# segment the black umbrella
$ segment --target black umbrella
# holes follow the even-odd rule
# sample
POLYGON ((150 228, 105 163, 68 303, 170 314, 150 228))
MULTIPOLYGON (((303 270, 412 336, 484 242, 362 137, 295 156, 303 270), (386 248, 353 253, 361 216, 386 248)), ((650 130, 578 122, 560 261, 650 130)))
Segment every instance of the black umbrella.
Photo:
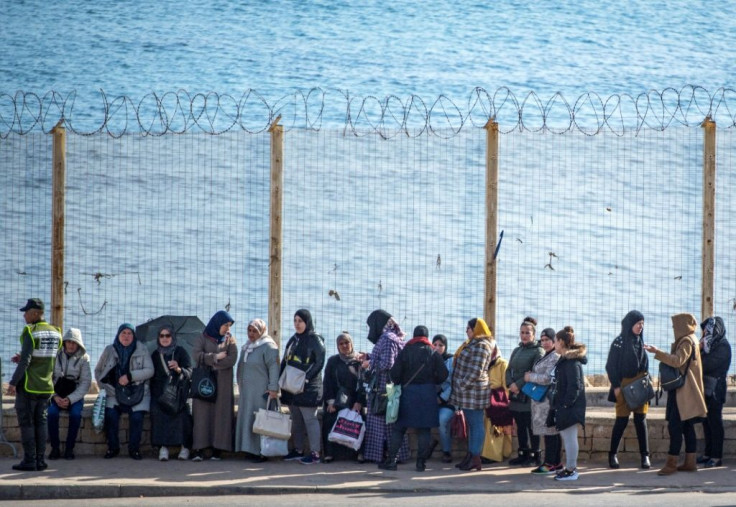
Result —
POLYGON ((162 326, 167 325, 171 326, 174 331, 178 345, 184 347, 191 357, 194 342, 203 332, 205 328, 205 324, 196 316, 181 316, 165 315, 153 319, 143 324, 136 326, 136 337, 147 345, 148 349, 152 352, 156 349, 157 345, 158 332, 162 326))

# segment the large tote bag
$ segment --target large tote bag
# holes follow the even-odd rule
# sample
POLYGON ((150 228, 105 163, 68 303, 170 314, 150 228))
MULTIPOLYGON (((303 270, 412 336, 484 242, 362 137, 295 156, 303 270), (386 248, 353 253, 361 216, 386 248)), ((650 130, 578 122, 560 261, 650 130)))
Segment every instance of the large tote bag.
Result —
POLYGON ((338 416, 328 436, 328 441, 340 444, 355 450, 359 450, 362 444, 366 430, 364 421, 360 414, 350 409, 346 408, 339 411, 338 416))
POLYGON ((276 410, 270 410, 270 399, 266 409, 260 409, 254 413, 255 417, 252 431, 257 434, 264 435, 284 440, 288 440, 291 436, 291 419, 289 415, 281 412, 281 407, 280 402, 276 400, 277 406, 276 410))
POLYGON ((197 399, 215 403, 217 395, 217 372, 212 368, 201 362, 192 371, 191 391, 190 392, 191 397, 197 399))

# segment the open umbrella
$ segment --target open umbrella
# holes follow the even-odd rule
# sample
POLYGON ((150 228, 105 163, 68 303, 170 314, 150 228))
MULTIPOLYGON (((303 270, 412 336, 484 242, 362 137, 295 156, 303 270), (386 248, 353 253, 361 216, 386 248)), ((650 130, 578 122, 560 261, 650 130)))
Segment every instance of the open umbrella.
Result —
POLYGON ((180 346, 184 347, 191 357, 194 342, 202 333, 205 329, 205 325, 197 316, 183 316, 165 315, 153 319, 143 324, 136 326, 136 337, 147 345, 148 349, 152 352, 156 349, 157 345, 158 332, 162 326, 167 325, 172 327, 176 336, 177 342, 180 346))

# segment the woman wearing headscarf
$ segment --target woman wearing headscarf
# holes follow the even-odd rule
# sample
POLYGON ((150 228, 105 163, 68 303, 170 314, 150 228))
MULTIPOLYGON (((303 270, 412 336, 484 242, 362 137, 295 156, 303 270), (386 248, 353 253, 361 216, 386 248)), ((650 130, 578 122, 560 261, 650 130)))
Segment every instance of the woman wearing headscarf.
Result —
POLYGON ((440 443, 442 451, 442 463, 452 463, 452 438, 450 426, 450 422, 455 411, 455 407, 449 404, 451 392, 453 355, 448 352, 448 342, 447 337, 443 334, 438 334, 433 337, 432 346, 442 358, 448 371, 448 376, 441 384, 438 389, 439 417, 439 429, 440 443))
POLYGON ((413 337, 399 353, 390 373, 392 379, 401 389, 398 418, 393 426, 386 461, 378 466, 383 470, 397 470, 398 451, 408 428, 414 428, 417 435, 418 447, 417 451, 416 470, 423 473, 426 469, 426 460, 431 452, 430 445, 430 430, 439 425, 439 408, 436 397, 437 388, 447 377, 448 373, 441 356, 434 350, 428 338, 429 333, 426 326, 421 325, 414 328, 413 337))
POLYGON ((278 398, 278 386, 279 368, 278 347, 275 342, 268 334, 266 323, 261 319, 255 319, 249 322, 247 330, 248 338, 247 343, 243 345, 237 367, 237 381, 239 389, 239 399, 237 421, 235 436, 235 452, 244 452, 256 464, 268 459, 261 455, 260 436, 252 431, 256 412, 260 409, 265 409, 270 401, 278 398))
MULTIPOLYGON (((561 457, 561 440, 556 428, 545 426, 550 407, 549 396, 545 396, 539 401, 531 400, 533 434, 544 437, 545 447, 545 458, 543 463, 531 471, 533 474, 548 475, 555 474, 562 470, 561 457)), ((555 331, 551 328, 545 328, 542 332, 539 341, 546 354, 533 365, 532 371, 525 374, 525 381, 541 385, 550 386, 554 369, 559 358, 559 354, 554 349, 555 331)))
POLYGON ((652 345, 644 345, 646 352, 654 353, 656 359, 679 370, 685 377, 684 383, 680 388, 668 392, 666 410, 670 442, 666 464, 658 471, 658 475, 671 475, 679 471, 697 471, 696 458, 696 449, 697 443, 694 426, 698 418, 705 417, 707 412, 704 396, 700 350, 695 334, 698 324, 693 314, 676 314, 671 317, 675 339, 669 354, 652 345), (686 456, 683 464, 678 467, 677 463, 683 440, 684 435, 686 456))
POLYGON ((731 361, 731 347, 726 338, 726 330, 724 322, 720 316, 707 318, 700 326, 703 332, 700 342, 700 347, 703 369, 704 392, 707 408, 707 416, 703 423, 705 442, 704 454, 696 460, 706 468, 718 467, 722 465, 724 430, 722 412, 726 399, 727 383, 727 376, 731 361))
MULTIPOLYGON (((385 394, 386 390, 386 385, 390 378, 390 371, 404 345, 403 338, 405 334, 396 321, 388 312, 379 309, 372 312, 367 319, 369 329, 368 340, 375 344, 370 354, 364 354, 362 368, 368 370, 368 374, 372 377, 373 391, 385 394)), ((393 425, 386 423, 385 413, 374 414, 370 394, 366 392, 367 400, 366 429, 364 444, 364 458, 369 461, 380 463, 386 460, 384 454, 388 448, 393 425)), ((403 462, 409 458, 410 454, 407 436, 405 436, 399 449, 398 460, 403 462)))
POLYGON ((74 449, 81 422, 84 397, 89 391, 91 380, 90 358, 83 343, 81 331, 75 328, 71 328, 64 334, 62 349, 57 353, 53 376, 55 392, 50 401, 48 411, 48 428, 51 447, 49 459, 54 460, 60 457, 59 420, 60 410, 66 410, 69 414, 69 419, 64 458, 70 460, 75 458, 74 449))
POLYGON ((165 325, 160 328, 157 337, 157 348, 153 351, 151 358, 154 368, 154 376, 151 381, 152 400, 150 413, 151 421, 151 443, 153 447, 159 447, 159 461, 168 461, 169 457, 168 446, 175 446, 180 448, 178 459, 183 460, 189 459, 190 449, 192 445, 192 420, 189 406, 186 402, 187 393, 182 395, 184 399, 180 400, 179 409, 176 413, 166 412, 158 402, 166 387, 171 381, 189 386, 192 372, 192 363, 189 354, 183 347, 178 345, 173 326, 165 325))
POLYGON ((492 362, 494 349, 491 332, 483 319, 479 318, 469 320, 466 329, 467 339, 455 353, 452 378, 452 390, 449 403, 458 410, 463 410, 468 428, 468 452, 463 460, 456 466, 465 471, 482 470, 481 453, 485 437, 484 411, 490 402, 490 386, 489 371, 492 362))
POLYGON ((147 347, 136 338, 134 326, 125 322, 119 327, 113 343, 105 347, 95 369, 95 378, 99 386, 105 389, 107 397, 105 412, 105 425, 108 449, 104 457, 108 459, 116 457, 120 452, 119 433, 119 420, 122 413, 129 413, 129 438, 128 449, 130 457, 136 460, 141 460, 140 447, 145 412, 149 411, 151 398, 149 380, 154 375, 154 368, 147 347), (120 404, 116 396, 116 386, 126 386, 129 385, 143 385, 143 396, 140 402, 132 406, 120 404))
POLYGON ((641 458, 641 468, 648 469, 650 465, 646 416, 649 406, 648 402, 634 409, 630 409, 623 396, 621 389, 648 374, 649 366, 648 356, 643 346, 644 315, 635 309, 626 314, 621 323, 621 333, 616 337, 611 345, 606 365, 606 370, 611 385, 608 399, 615 403, 616 420, 612 432, 609 455, 609 467, 615 469, 620 467, 617 455, 618 447, 628 423, 629 415, 633 412, 635 426, 641 458))
POLYGON ((326 463, 332 462, 336 457, 343 457, 347 459, 357 459, 357 452, 345 446, 328 441, 328 436, 337 419, 337 415, 340 410, 347 408, 359 413, 365 404, 365 394, 359 377, 360 367, 358 355, 354 349, 353 340, 350 334, 346 331, 342 331, 337 337, 336 342, 338 353, 328 359, 325 367, 323 384, 324 400, 322 429, 324 456, 322 460, 326 463))
POLYGON ((193 444, 194 452, 193 461, 202 461, 204 457, 204 449, 212 448, 210 459, 217 461, 221 459, 221 451, 232 451, 234 408, 233 377, 233 368, 237 360, 237 347, 235 338, 229 331, 235 320, 225 310, 214 313, 203 332, 195 341, 192 350, 193 365, 203 364, 215 369, 217 376, 216 400, 212 402, 194 398, 192 403, 193 413, 193 444))
POLYGON ((529 464, 541 465, 540 436, 534 434, 532 425, 531 408, 530 398, 521 391, 525 382, 524 377, 525 373, 531 371, 534 363, 543 357, 544 352, 536 338, 536 330, 537 320, 531 317, 526 317, 520 326, 520 339, 518 345, 511 354, 506 372, 506 381, 510 394, 510 410, 517 427, 518 451, 518 456, 508 461, 510 465, 519 466, 525 466, 529 464))
POLYGON ((288 461, 297 460, 306 465, 320 463, 320 449, 321 437, 320 424, 317 416, 318 408, 322 401, 322 371, 325 361, 325 350, 323 338, 315 332, 311 313, 305 309, 299 309, 294 316, 295 333, 286 344, 284 356, 281 363, 281 373, 289 365, 306 372, 304 391, 296 395, 282 390, 282 401, 288 405, 292 419, 292 436, 294 444, 294 448, 284 459, 288 461), (309 441, 310 454, 304 454, 305 433, 309 441))

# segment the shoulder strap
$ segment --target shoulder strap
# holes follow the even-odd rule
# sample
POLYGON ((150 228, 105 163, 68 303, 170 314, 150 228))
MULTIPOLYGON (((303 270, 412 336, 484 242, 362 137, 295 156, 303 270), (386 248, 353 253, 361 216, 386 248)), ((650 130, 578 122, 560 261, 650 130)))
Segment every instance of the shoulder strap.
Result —
POLYGON ((428 357, 425 361, 404 385, 409 385, 420 372, 431 358, 433 352, 430 352, 429 356, 428 357))

